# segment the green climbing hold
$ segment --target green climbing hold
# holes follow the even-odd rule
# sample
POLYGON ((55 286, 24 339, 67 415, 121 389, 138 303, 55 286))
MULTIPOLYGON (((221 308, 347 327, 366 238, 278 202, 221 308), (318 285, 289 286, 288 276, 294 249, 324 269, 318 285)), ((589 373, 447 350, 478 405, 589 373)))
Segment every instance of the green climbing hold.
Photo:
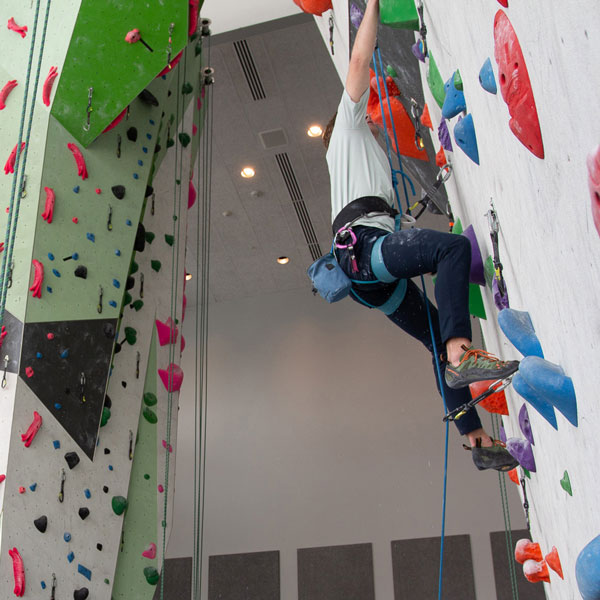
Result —
POLYGON ((202 52, 202 47, 201 43, 197 43, 195 47, 195 57, 198 57, 202 52))
POLYGON ((390 65, 387 65, 386 70, 389 76, 393 77, 394 78, 398 77, 396 70, 390 65))
POLYGON ((157 260, 151 260, 151 267, 154 271, 159 272, 162 266, 161 261, 157 260))
POLYGON ((462 79, 460 73, 461 72, 457 69, 454 74, 453 77, 453 83, 456 89, 460 91, 463 91, 463 84, 462 79))
POLYGON ((419 19, 414 0, 380 0, 379 5, 381 23, 390 27, 414 30, 419 30, 419 19))
POLYGON ((482 319, 487 319, 486 313, 481 292, 480 286, 476 284, 470 283, 469 286, 469 310, 470 314, 482 319))
POLYGON ((525 475, 528 479, 531 479, 531 477, 530 473, 526 468, 522 467, 523 471, 525 475))
POLYGON ((170 246, 173 246, 174 240, 175 239, 173 235, 167 234, 164 235, 166 243, 170 246))
POLYGON ((439 71, 432 54, 430 50, 428 51, 429 57, 429 65, 427 73, 427 81, 431 92, 437 104, 442 108, 445 97, 444 82, 439 71))
POLYGON ((484 274, 487 285, 491 290, 495 274, 495 270, 492 256, 488 256, 484 264, 484 274))
POLYGON ((148 406, 155 406, 158 402, 157 398, 155 394, 151 392, 145 392, 143 396, 144 403, 148 406))
POLYGON ((130 307, 136 311, 137 312, 138 311, 143 307, 144 303, 142 300, 139 299, 130 304, 130 307))
POLYGON ((198 32, 194 32, 190 37, 190 41, 195 41, 198 37, 198 32))
POLYGON ((139 265, 134 261, 132 261, 129 274, 131 275, 135 273, 139 270, 139 265))
POLYGON ((184 148, 187 147, 191 140, 191 138, 187 133, 183 132, 180 132, 178 136, 179 140, 181 144, 184 148))
POLYGON ((110 409, 105 406, 106 407, 103 407, 101 419, 100 427, 104 427, 110 419, 111 415, 110 409))
POLYGON ((137 341, 137 332, 134 328, 130 327, 125 327, 125 328, 124 332, 126 341, 131 345, 134 345, 137 341))
POLYGON ((150 479, 150 475, 148 474, 144 474, 144 479, 148 480, 150 479))
POLYGON ((115 514, 119 516, 123 514, 126 509, 128 505, 127 499, 122 496, 114 496, 112 499, 112 508, 115 514))
POLYGON ((159 573, 155 567, 145 567, 143 571, 145 577, 147 581, 150 585, 156 585, 159 580, 159 573))
POLYGON ((172 138, 168 138, 166 143, 166 147, 168 148, 172 147, 175 143, 174 139, 172 138))
POLYGON ((182 89, 181 91, 183 95, 189 94, 193 92, 193 86, 191 83, 187 82, 186 82, 182 85, 182 89))
POLYGON ((147 231, 145 233, 145 239, 147 243, 151 244, 155 238, 155 234, 153 232, 147 231))
POLYGON ((560 481, 561 487, 571 496, 573 495, 570 480, 569 474, 568 473, 565 469, 563 477, 560 481))
POLYGON ((452 228, 452 233, 455 234, 459 235, 463 233, 463 227, 460 219, 456 219, 452 228))
POLYGON ((150 408, 146 407, 144 407, 143 414, 144 418, 150 423, 152 424, 156 424, 158 422, 158 418, 156 414, 150 408))
POLYGON ((132 301, 132 297, 130 293, 129 292, 125 292, 124 297, 124 303, 126 304, 130 304, 132 301))
POLYGON ((104 583, 108 585, 109 583, 110 585, 110 583, 109 579, 105 578, 104 581, 104 583))

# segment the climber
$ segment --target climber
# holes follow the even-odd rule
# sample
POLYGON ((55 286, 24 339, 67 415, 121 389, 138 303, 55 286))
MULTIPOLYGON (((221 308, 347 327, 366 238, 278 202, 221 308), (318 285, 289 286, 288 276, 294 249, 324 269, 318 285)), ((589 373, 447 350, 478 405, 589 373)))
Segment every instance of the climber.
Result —
MULTIPOLYGON (((375 45, 379 18, 379 0, 369 0, 354 43, 344 92, 336 114, 327 126, 323 135, 330 176, 333 231, 336 238, 336 255, 343 270, 353 281, 370 283, 354 283, 351 295, 354 300, 367 306, 381 308, 391 321, 424 344, 434 356, 424 295, 410 278, 427 273, 437 273, 435 293, 439 311, 429 302, 440 365, 447 407, 449 411, 471 400, 468 385, 475 381, 505 379, 518 369, 518 361, 503 362, 483 351, 471 348, 471 330, 468 303, 469 274, 471 257, 470 243, 466 237, 427 229, 395 230, 394 192, 389 164, 384 151, 377 142, 378 130, 366 113, 370 83, 369 66, 375 45)), ((460 433, 467 436, 475 464, 480 469, 510 470, 518 464, 502 445, 485 432, 474 408, 455 422, 460 433)))

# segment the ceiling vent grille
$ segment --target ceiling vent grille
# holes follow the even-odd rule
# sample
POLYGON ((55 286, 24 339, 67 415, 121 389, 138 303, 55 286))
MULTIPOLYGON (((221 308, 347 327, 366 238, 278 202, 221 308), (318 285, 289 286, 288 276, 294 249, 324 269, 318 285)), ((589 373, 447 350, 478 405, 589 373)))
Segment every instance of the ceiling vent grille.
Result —
POLYGON ((311 219, 303 199, 302 193, 287 153, 281 153, 275 155, 280 170, 288 191, 299 222, 313 260, 317 260, 322 254, 311 219))
POLYGON ((284 130, 280 128, 277 129, 261 132, 258 134, 262 145, 264 149, 269 149, 275 147, 288 145, 287 136, 284 130))
POLYGON ((234 42, 234 47, 243 72, 251 92, 252 96, 255 101, 267 98, 250 49, 246 40, 243 40, 234 42))

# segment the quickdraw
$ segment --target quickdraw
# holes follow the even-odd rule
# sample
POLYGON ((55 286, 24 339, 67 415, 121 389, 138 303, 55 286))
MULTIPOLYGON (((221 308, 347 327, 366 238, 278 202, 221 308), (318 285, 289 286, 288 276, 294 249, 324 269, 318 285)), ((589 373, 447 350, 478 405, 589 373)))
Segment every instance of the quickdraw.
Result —
POLYGON ((507 291, 504 279, 502 274, 503 268, 499 255, 499 239, 498 235, 499 229, 499 222, 495 211, 492 204, 492 208, 487 213, 488 222, 492 244, 493 254, 493 260, 495 276, 497 281, 498 289, 503 298, 507 295, 507 291))

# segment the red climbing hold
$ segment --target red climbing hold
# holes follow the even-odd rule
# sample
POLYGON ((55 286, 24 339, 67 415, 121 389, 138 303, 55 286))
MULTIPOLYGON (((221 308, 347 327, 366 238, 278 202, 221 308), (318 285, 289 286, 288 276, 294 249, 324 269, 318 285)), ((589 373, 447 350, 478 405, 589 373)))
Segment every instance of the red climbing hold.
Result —
POLYGON ((7 477, 3 474, 0 474, 0 483, 4 482, 6 478, 7 477))
POLYGON ((445 166, 448 163, 445 152, 443 147, 440 147, 439 151, 436 154, 436 165, 441 168, 445 166))
POLYGON ((32 367, 28 366, 25 370, 26 376, 29 378, 33 377, 34 373, 34 371, 32 367))
POLYGON ((541 581, 550 583, 550 578, 548 568, 544 560, 538 562, 530 559, 523 564, 523 572, 528 581, 535 583, 541 581))
POLYGON ((24 443, 24 446, 29 448, 39 430, 42 424, 42 418, 38 412, 34 411, 33 415, 33 420, 25 434, 21 434, 21 438, 24 443))
POLYGON ((147 549, 142 552, 142 556, 146 558, 152 559, 156 558, 156 552, 157 548, 155 543, 150 543, 150 544, 147 549))
POLYGON ((294 0, 294 3, 299 6, 302 11, 313 15, 322 16, 323 12, 332 9, 332 0, 294 0))
POLYGON ((115 127, 120 123, 127 113, 128 107, 126 107, 103 131, 102 133, 105 133, 109 131, 115 127))
POLYGON ((33 285, 28 289, 33 292, 32 297, 41 298, 41 288, 43 280, 44 273, 44 269, 43 264, 39 261, 33 258, 34 274, 34 280, 33 285))
POLYGON ((20 34, 22 38, 26 38, 26 33, 28 30, 27 26, 21 26, 17 25, 13 17, 11 17, 8 21, 7 28, 20 34))
POLYGON ((600 144, 587 156, 588 178, 588 184, 591 200, 591 208, 593 220, 598 233, 600 236, 600 144))
POLYGON ((6 105, 5 103, 7 98, 10 93, 18 84, 16 80, 9 80, 3 87, 0 91, 0 110, 4 109, 6 105))
POLYGON ((508 0, 498 0, 499 3, 504 7, 508 8, 508 0))
POLYGON ((502 96, 508 106, 511 117, 509 126, 514 135, 537 157, 544 159, 544 151, 540 126, 532 88, 523 54, 515 30, 504 12, 500 9, 496 14, 494 22, 495 57, 499 67, 499 79, 502 96))
POLYGON ((23 596, 25 592, 25 575, 22 557, 20 555, 16 547, 8 551, 9 554, 13 561, 13 570, 15 586, 14 589, 14 594, 19 597, 23 596))
POLYGON ((196 32, 198 20, 199 0, 189 0, 189 22, 188 35, 191 36, 196 32))
MULTIPOLYGON (((504 415, 509 415, 506 397, 503 390, 492 394, 480 402, 480 406, 489 412, 504 415)), ((489 380, 485 381, 481 381, 470 384, 469 387, 472 398, 476 398, 479 395, 488 390, 490 386, 496 380, 489 380)))
POLYGON ((559 555, 557 550, 554 545, 551 550, 545 557, 546 563, 559 575, 561 579, 565 579, 564 578, 562 567, 559 555))
MULTIPOLYGON (((14 168, 16 160, 17 152, 17 148, 18 144, 16 144, 8 158, 5 164, 4 169, 5 174, 14 173, 14 168)), ((21 146, 20 155, 25 147, 25 142, 21 142, 21 146)))
POLYGON ((53 219, 53 214, 55 203, 55 194, 52 188, 44 187, 45 193, 46 191, 45 209, 41 216, 49 224, 51 224, 53 219))
POLYGON ((425 103, 423 110, 423 112, 420 118, 420 122, 425 126, 432 130, 434 129, 430 114, 430 112, 427 103, 425 103))
POLYGON ((542 553, 539 545, 526 538, 518 540, 515 546, 515 560, 522 564, 527 560, 542 561, 543 559, 542 553))
POLYGON ((87 179, 88 175, 85 160, 81 152, 77 146, 72 143, 68 143, 67 146, 72 153, 75 159, 78 171, 78 175, 80 175, 83 180, 87 179))
POLYGON ((43 102, 46 106, 50 106, 50 96, 55 78, 57 77, 58 73, 57 67, 53 66, 50 69, 45 81, 43 85, 43 95, 42 93, 43 102))
POLYGON ((73 217, 72 220, 73 223, 76 224, 78 223, 78 219, 77 217, 73 217))

